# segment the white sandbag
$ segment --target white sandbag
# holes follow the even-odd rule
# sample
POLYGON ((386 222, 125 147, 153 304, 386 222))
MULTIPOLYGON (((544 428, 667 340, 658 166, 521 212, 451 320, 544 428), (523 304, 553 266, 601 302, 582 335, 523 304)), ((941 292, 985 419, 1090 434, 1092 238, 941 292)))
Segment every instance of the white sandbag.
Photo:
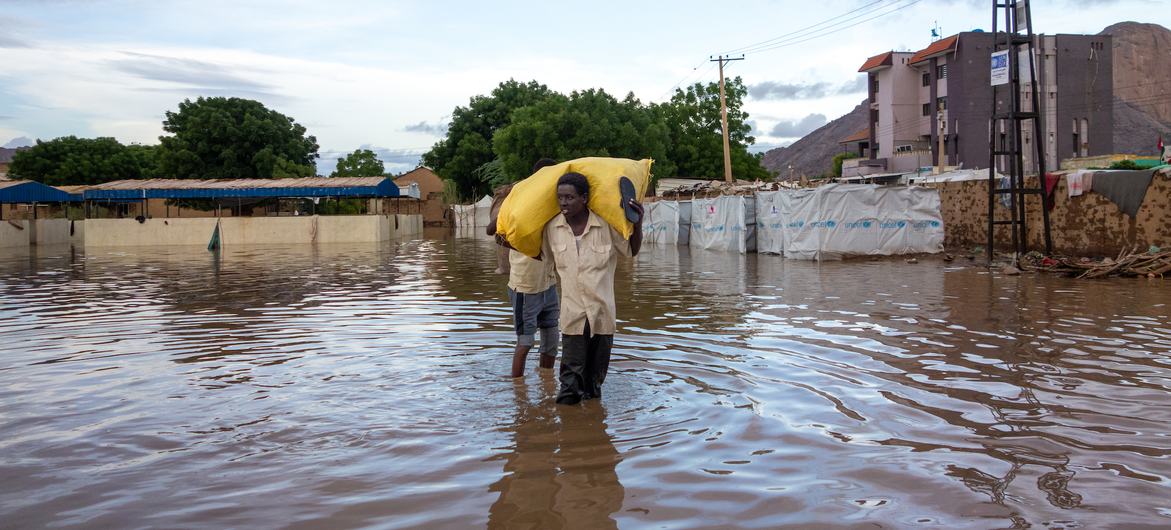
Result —
POLYGON ((492 197, 486 194, 483 198, 474 204, 474 217, 473 222, 475 227, 487 227, 491 220, 490 212, 492 203, 492 197))
POLYGON ((780 191, 767 191, 757 192, 755 205, 756 217, 756 231, 757 251, 761 253, 782 254, 784 249, 784 235, 789 214, 789 201, 790 193, 786 190, 780 191))
POLYGON ((647 202, 643 223, 644 244, 667 245, 687 245, 690 228, 690 202, 666 201, 647 202))
POLYGON ((791 220, 787 225, 790 238, 785 241, 784 254, 787 258, 824 260, 863 255, 892 255, 914 253, 933 253, 942 251, 943 229, 938 190, 916 187, 896 187, 856 184, 834 184, 820 187, 806 195, 790 194, 791 220))
POLYGON ((690 246, 694 248, 729 251, 743 253, 756 251, 755 222, 755 201, 754 197, 736 196, 721 196, 713 199, 693 199, 692 204, 692 216, 690 240, 690 246))

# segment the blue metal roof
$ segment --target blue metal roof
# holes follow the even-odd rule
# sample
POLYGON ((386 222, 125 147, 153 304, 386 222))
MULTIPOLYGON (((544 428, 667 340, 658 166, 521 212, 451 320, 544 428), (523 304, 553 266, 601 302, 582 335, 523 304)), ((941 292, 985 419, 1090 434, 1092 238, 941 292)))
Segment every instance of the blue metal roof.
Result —
POLYGON ((359 180, 368 185, 332 185, 329 178, 310 179, 285 179, 265 181, 256 180, 193 181, 171 180, 136 181, 122 181, 97 186, 83 192, 84 200, 194 199, 300 197, 341 197, 345 198, 400 197, 399 189, 390 178, 336 179, 339 184, 348 184, 359 180), (320 185, 297 185, 304 182, 320 185))
POLYGON ((63 202, 72 202, 77 201, 70 194, 56 188, 33 181, 0 181, 0 203, 40 203, 63 202))

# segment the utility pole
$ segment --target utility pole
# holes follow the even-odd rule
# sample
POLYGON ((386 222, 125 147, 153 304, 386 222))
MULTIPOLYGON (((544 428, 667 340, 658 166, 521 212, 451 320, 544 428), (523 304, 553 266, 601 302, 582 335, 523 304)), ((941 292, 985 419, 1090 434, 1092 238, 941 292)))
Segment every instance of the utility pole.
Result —
POLYGON ((719 61, 719 84, 721 111, 721 118, 723 141, 724 170, 726 182, 733 182, 730 155, 730 145, 728 129, 727 111, 725 95, 725 86, 723 68, 725 63, 731 61, 744 59, 743 53, 739 58, 732 58, 721 55, 716 59, 710 59, 711 62, 719 61))
POLYGON ((942 174, 946 165, 945 162, 945 142, 944 138, 946 122, 944 116, 944 110, 941 108, 937 109, 938 131, 937 135, 938 137, 937 142, 938 146, 937 151, 937 164, 935 172, 936 175, 942 174))

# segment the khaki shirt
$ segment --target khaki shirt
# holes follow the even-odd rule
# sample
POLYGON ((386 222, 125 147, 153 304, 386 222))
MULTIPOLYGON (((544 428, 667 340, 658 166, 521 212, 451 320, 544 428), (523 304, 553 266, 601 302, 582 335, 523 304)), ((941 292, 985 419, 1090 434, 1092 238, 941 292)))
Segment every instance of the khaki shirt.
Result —
POLYGON ((592 335, 614 335, 616 328, 616 317, 614 287, 614 278, 618 255, 632 256, 629 242, 597 215, 591 211, 578 248, 572 229, 563 215, 559 214, 545 226, 543 241, 543 260, 552 259, 560 280, 561 304, 560 314, 562 333, 570 335, 582 335, 587 321, 592 335))
POLYGON ((509 249, 509 262, 510 266, 508 287, 516 292, 534 294, 543 293, 555 284, 556 278, 552 264, 547 260, 537 260, 529 257, 520 252, 509 249))

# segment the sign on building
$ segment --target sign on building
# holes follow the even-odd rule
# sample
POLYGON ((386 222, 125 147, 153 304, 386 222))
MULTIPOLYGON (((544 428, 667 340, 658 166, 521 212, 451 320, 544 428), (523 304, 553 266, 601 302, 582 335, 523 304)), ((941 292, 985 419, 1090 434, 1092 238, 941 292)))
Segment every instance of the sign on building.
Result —
POLYGON ((1008 50, 992 52, 991 57, 991 76, 990 78, 992 86, 1004 85, 1009 83, 1009 64, 1008 50))

